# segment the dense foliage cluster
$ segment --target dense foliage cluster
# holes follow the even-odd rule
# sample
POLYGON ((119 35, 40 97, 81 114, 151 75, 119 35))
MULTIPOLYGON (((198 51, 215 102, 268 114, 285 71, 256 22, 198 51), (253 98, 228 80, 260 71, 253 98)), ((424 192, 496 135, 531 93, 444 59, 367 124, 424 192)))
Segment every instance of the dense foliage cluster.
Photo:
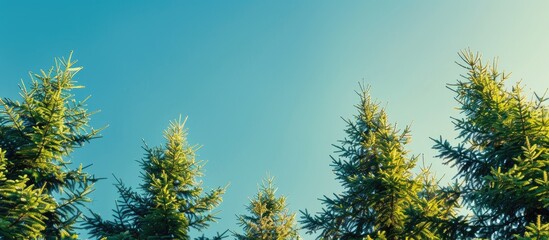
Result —
MULTIPOLYGON (((464 50, 460 55, 467 74, 449 87, 456 95, 462 117, 453 119, 459 142, 454 145, 441 137, 433 140, 439 157, 458 170, 455 185, 441 186, 429 167, 423 166, 414 174, 419 155, 411 155, 406 147, 411 138, 408 126, 401 130, 389 122, 386 112, 369 96, 369 89, 362 87, 358 93, 361 101, 356 106, 358 113, 352 120, 347 120, 346 137, 337 144, 331 165, 344 191, 320 199, 324 208, 315 214, 302 210, 301 229, 322 239, 549 239, 549 107, 545 104, 546 96, 525 97, 520 82, 508 91, 504 84, 509 75, 499 72, 495 64, 483 64, 479 55, 464 50)), ((79 222, 96 239, 192 239, 191 228, 203 233, 215 219, 215 209, 221 203, 225 188, 218 188, 207 191, 202 188, 200 179, 204 163, 194 158, 198 147, 188 143, 185 121, 173 121, 164 133, 165 143, 157 147, 143 146, 145 154, 141 161, 143 180, 136 191, 118 179, 116 185, 119 195, 111 221, 95 213, 83 218, 82 210, 97 179, 81 165, 75 167, 69 160, 74 149, 97 137, 99 132, 88 125, 91 114, 85 108, 85 101, 77 101, 71 91, 80 88, 73 79, 80 69, 70 58, 56 61, 55 67, 31 76, 31 86, 21 85, 21 102, 2 97, 0 115, 0 239, 77 239, 79 222)), ((247 206, 248 213, 236 216, 243 233, 232 232, 236 239, 284 240, 300 239, 295 214, 287 209, 286 197, 277 195, 272 178, 267 178, 247 206)), ((203 235, 193 238, 198 240, 228 238, 227 231, 210 238, 203 235)))

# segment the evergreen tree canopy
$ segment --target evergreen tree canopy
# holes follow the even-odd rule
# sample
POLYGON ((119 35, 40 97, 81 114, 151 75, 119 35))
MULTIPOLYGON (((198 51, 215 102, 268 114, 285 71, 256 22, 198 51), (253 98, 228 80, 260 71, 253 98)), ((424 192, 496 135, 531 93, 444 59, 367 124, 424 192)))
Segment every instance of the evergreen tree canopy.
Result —
POLYGON ((0 170, 0 237, 11 238, 60 238, 77 238, 74 225, 81 215, 80 207, 89 200, 86 196, 91 192, 95 178, 84 171, 84 167, 72 168, 69 158, 74 149, 79 147, 97 136, 98 132, 88 126, 90 114, 85 108, 85 101, 77 101, 71 91, 82 87, 75 84, 74 75, 83 68, 74 66, 75 62, 70 57, 66 60, 58 59, 55 66, 48 71, 43 71, 39 74, 31 74, 32 81, 29 89, 24 83, 20 86, 22 102, 4 98, 0 99, 1 108, 0 113, 0 147, 1 151, 0 170))
MULTIPOLYGON (((346 137, 335 146, 337 157, 331 157, 336 179, 343 185, 343 192, 322 198, 323 209, 315 215, 303 210, 301 222, 308 233, 320 233, 317 239, 466 239, 475 237, 493 239, 549 239, 549 110, 544 96, 525 97, 520 82, 508 91, 504 85, 509 75, 498 72, 496 64, 483 64, 479 55, 464 50, 460 55, 467 73, 464 78, 449 87, 455 94, 463 118, 453 118, 459 143, 454 145, 440 137, 433 146, 446 163, 457 167, 459 184, 441 187, 429 168, 423 167, 419 174, 411 174, 418 158, 409 154, 405 147, 411 139, 408 126, 402 131, 388 121, 385 110, 372 100, 367 89, 361 88, 357 115, 351 120, 347 120, 346 137), (472 213, 471 218, 458 215, 462 200, 472 213)), ((77 101, 71 91, 80 88, 73 79, 80 69, 70 58, 56 60, 55 68, 32 75, 31 86, 21 85, 21 102, 1 97, 0 122, 0 239, 78 239, 75 229, 96 178, 86 172, 83 166, 74 167, 70 160, 73 151, 98 136, 99 131, 89 127, 90 112, 85 109, 86 100, 77 101)), ((117 178, 116 187, 119 193, 113 220, 103 220, 96 212, 86 219, 85 226, 93 237, 104 239, 190 239, 190 228, 203 232, 216 218, 214 210, 221 202, 225 187, 205 191, 200 180, 204 163, 196 159, 197 146, 188 144, 185 120, 172 122, 164 133, 165 143, 157 147, 144 146, 145 156, 141 159, 142 181, 137 192, 117 178)), ((237 215, 243 234, 233 233, 237 239, 299 239, 294 214, 288 211, 285 196, 277 197, 272 178, 267 178, 247 207, 248 214, 237 215)), ((224 239, 227 231, 212 238, 224 239)), ((197 240, 210 239, 202 235, 197 240)))
POLYGON ((114 221, 104 220, 95 212, 87 221, 86 226, 92 236, 100 238, 105 237, 112 239, 190 239, 189 232, 190 227, 199 230, 205 230, 216 218, 212 210, 219 205, 222 200, 221 196, 225 192, 225 188, 218 188, 204 193, 201 182, 196 179, 202 175, 201 169, 204 163, 195 159, 195 153, 198 147, 187 144, 187 134, 184 128, 184 122, 176 121, 171 123, 169 127, 164 133, 166 142, 163 146, 151 148, 146 145, 144 146, 145 156, 141 161, 143 182, 140 186, 141 194, 126 186, 119 180, 116 186, 120 195, 114 214, 114 221))
POLYGON ((549 182, 547 176, 549 168, 549 108, 544 104, 545 98, 537 95, 530 100, 525 97, 519 82, 510 91, 505 89, 504 84, 508 78, 507 74, 498 72, 496 64, 482 64, 480 55, 464 51, 459 54, 463 61, 460 65, 469 72, 455 84, 450 85, 450 89, 455 92, 463 117, 454 119, 455 128, 459 133, 458 138, 461 142, 454 146, 441 138, 435 140, 434 148, 438 150, 440 155, 447 163, 458 168, 457 176, 465 181, 460 190, 465 202, 474 215, 473 221, 478 237, 504 239, 508 239, 517 234, 524 234, 529 223, 549 222, 549 182))
POLYGON ((256 196, 250 202, 247 208, 249 215, 240 215, 238 216, 239 225, 243 227, 244 234, 235 234, 235 238, 243 240, 284 240, 299 239, 299 238, 295 224, 295 214, 290 213, 286 208, 286 199, 284 196, 276 197, 275 195, 277 190, 273 185, 274 178, 267 178, 263 183, 256 196))
POLYGON ((369 237, 384 239, 402 239, 406 238, 425 239, 440 238, 439 234, 452 235, 444 222, 454 218, 457 205, 456 197, 450 198, 450 191, 446 194, 448 198, 440 197, 443 189, 434 184, 426 168, 423 174, 414 177, 410 172, 417 162, 417 157, 410 157, 404 147, 410 139, 408 126, 402 131, 396 130, 396 126, 389 124, 385 111, 372 101, 367 90, 362 89, 360 93, 361 102, 356 107, 359 112, 353 121, 347 120, 346 138, 336 145, 339 158, 332 158, 332 165, 337 178, 345 189, 343 193, 321 199, 325 207, 321 212, 314 216, 305 211, 302 221, 309 234, 320 230, 319 239, 361 239, 369 237))

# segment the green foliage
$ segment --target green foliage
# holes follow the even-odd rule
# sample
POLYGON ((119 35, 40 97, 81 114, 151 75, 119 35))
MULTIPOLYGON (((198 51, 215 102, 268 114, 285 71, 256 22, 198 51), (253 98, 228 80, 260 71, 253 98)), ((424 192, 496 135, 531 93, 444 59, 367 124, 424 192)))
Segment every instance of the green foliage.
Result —
POLYGON ((119 180, 117 186, 120 198, 117 202, 117 207, 114 211, 114 221, 104 220, 96 214, 89 218, 85 227, 90 230, 90 234, 95 237, 107 237, 111 239, 190 239, 189 232, 190 227, 200 230, 207 228, 210 222, 216 221, 215 214, 211 212, 222 200, 221 196, 226 191, 223 187, 204 193, 201 182, 197 181, 198 177, 202 176, 201 170, 203 166, 202 162, 195 159, 196 146, 191 146, 187 143, 184 122, 171 122, 169 128, 163 133, 167 143, 163 146, 152 148, 144 145, 145 155, 141 162, 143 170, 142 175, 143 182, 140 186, 141 194, 126 186, 119 180))
POLYGON ((516 234, 522 235, 526 230, 527 224, 535 221, 539 214, 543 222, 549 221, 549 191, 546 172, 549 171, 549 109, 543 105, 545 99, 536 95, 534 99, 528 101, 523 95, 521 86, 517 83, 510 92, 503 87, 508 75, 498 72, 496 65, 483 64, 478 55, 465 51, 459 54, 465 64, 461 64, 468 72, 464 79, 451 86, 464 118, 454 120, 455 129, 459 131, 460 144, 452 145, 442 138, 435 140, 435 147, 439 152, 439 156, 446 159, 446 163, 458 168, 458 177, 463 178, 464 183, 460 190, 465 202, 474 214, 473 223, 478 237, 489 238, 507 239, 516 234))
POLYGON ((51 196, 43 194, 43 189, 36 189, 31 185, 27 185, 28 179, 25 175, 21 176, 17 179, 6 179, 7 168, 6 170, 7 160, 4 156, 5 152, 0 149, 0 236, 9 239, 38 238, 42 236, 42 231, 45 230, 45 214, 55 210, 51 196))
POLYGON ((460 203, 461 199, 458 185, 454 184, 449 186, 441 187, 439 183, 428 168, 423 167, 419 175, 414 179, 421 185, 421 189, 418 193, 418 196, 414 198, 414 202, 412 207, 408 213, 410 220, 408 231, 412 234, 412 239, 463 239, 473 236, 472 230, 468 224, 468 220, 466 217, 459 215, 458 210, 461 206, 460 203))
POLYGON ((239 215, 238 217, 239 225, 243 227, 244 234, 235 234, 235 238, 243 240, 282 240, 299 239, 295 223, 295 214, 291 214, 286 208, 286 198, 283 196, 277 198, 275 195, 277 189, 273 185, 274 178, 267 178, 263 183, 255 198, 252 199, 247 207, 250 215, 239 215))
POLYGON ((71 162, 67 160, 74 149, 79 147, 97 136, 98 131, 88 127, 90 113, 84 108, 85 101, 76 101, 70 91, 82 87, 75 85, 73 78, 82 67, 76 67, 70 57, 66 60, 57 60, 56 65, 47 72, 43 71, 39 74, 31 74, 32 80, 30 90, 22 83, 21 88, 22 102, 4 98, 0 102, 3 108, 0 112, 0 147, 3 151, 2 162, 0 210, 0 235, 6 238, 18 238, 22 236, 34 238, 77 238, 74 225, 81 215, 80 207, 89 200, 86 196, 91 192, 95 178, 83 171, 83 167, 71 168, 71 162))
POLYGON ((333 158, 332 165, 337 178, 346 190, 341 194, 334 194, 333 198, 325 196, 322 202, 325 207, 323 211, 314 216, 304 211, 302 221, 309 234, 320 230, 319 239, 360 239, 369 237, 376 239, 432 239, 456 234, 447 228, 449 219, 454 219, 457 202, 455 198, 446 198, 441 196, 452 196, 451 191, 440 189, 432 181, 426 168, 424 174, 414 177, 410 172, 417 162, 417 157, 410 157, 404 147, 409 141, 409 127, 402 131, 396 130, 394 126, 388 123, 385 111, 372 101, 367 90, 360 91, 361 103, 356 106, 359 113, 353 121, 347 120, 348 127, 345 131, 348 137, 341 141, 341 145, 336 146, 339 158, 333 158), (449 195, 439 195, 446 191, 449 195))
POLYGON ((526 225, 526 230, 523 236, 514 235, 519 240, 549 240, 549 223, 541 223, 541 216, 538 215, 536 223, 530 223, 527 227, 526 225))

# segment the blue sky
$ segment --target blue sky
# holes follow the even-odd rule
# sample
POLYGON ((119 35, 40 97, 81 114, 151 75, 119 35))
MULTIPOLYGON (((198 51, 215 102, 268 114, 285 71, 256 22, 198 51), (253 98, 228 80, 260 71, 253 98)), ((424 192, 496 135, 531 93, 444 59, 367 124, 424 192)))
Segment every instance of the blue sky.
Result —
POLYGON ((257 190, 257 184, 269 173, 274 176, 280 193, 286 195, 291 211, 306 209, 313 212, 321 208, 318 198, 341 190, 329 165, 334 143, 343 138, 344 123, 340 117, 349 118, 355 113, 353 106, 357 101, 358 81, 371 85, 372 95, 387 107, 390 121, 412 126, 411 154, 425 154, 425 163, 432 164, 437 175, 453 176, 454 171, 436 160, 429 137, 454 137, 450 116, 458 116, 452 93, 444 87, 465 72, 453 62, 458 60, 457 52, 465 48, 481 52, 487 61, 499 56, 500 68, 512 73, 512 82, 522 79, 527 89, 542 92, 549 87, 549 31, 548 3, 541 1, 530 1, 526 4, 510 1, 424 1, 418 2, 372 1, 56 1, 0 1, 0 96, 16 98, 20 79, 28 80, 28 72, 51 67, 54 57, 67 56, 71 50, 84 68, 76 80, 87 87, 76 94, 81 98, 90 94, 89 110, 102 110, 91 119, 94 127, 109 126, 99 138, 76 152, 73 162, 94 163, 89 171, 107 179, 98 183, 90 207, 104 216, 109 216, 116 197, 112 173, 134 187, 139 183, 139 160, 143 155, 141 138, 151 145, 162 144, 162 130, 179 115, 188 116, 189 142, 204 145, 197 154, 206 161, 204 183, 205 188, 230 185, 220 208, 219 223, 212 225, 208 233, 228 229, 240 231, 234 215, 244 213, 244 206, 257 190))

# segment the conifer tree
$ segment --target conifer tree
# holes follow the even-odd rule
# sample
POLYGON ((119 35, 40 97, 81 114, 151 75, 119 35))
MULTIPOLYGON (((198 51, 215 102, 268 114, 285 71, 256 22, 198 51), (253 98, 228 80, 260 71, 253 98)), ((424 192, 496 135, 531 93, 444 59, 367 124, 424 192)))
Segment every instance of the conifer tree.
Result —
POLYGON ((92 190, 93 183, 96 179, 84 171, 82 165, 74 169, 69 159, 74 149, 79 147, 97 136, 98 131, 90 128, 88 124, 91 113, 85 109, 85 101, 77 101, 70 91, 83 87, 75 85, 74 76, 82 67, 75 67, 70 55, 67 60, 57 59, 55 66, 48 71, 43 71, 39 74, 31 74, 32 81, 29 89, 23 82, 21 89, 22 102, 4 98, 0 99, 1 108, 0 113, 0 147, 2 151, 0 172, 0 238, 15 239, 25 238, 50 239, 76 238, 75 225, 81 214, 80 207, 89 200, 87 196, 92 190))
POLYGON ((474 215, 473 223, 479 238, 511 239, 515 235, 523 235, 527 229, 528 224, 549 222, 549 183, 547 179, 549 168, 549 108, 544 104, 545 98, 537 95, 530 100, 525 97, 519 82, 510 91, 505 88, 504 83, 508 79, 508 75, 497 70, 496 64, 482 64, 480 55, 467 51, 463 51, 459 54, 463 61, 461 65, 467 72, 463 79, 449 87, 455 94, 463 117, 454 119, 455 128, 459 133, 458 137, 460 141, 456 146, 441 138, 435 140, 434 148, 439 151, 439 156, 445 159, 447 164, 458 167, 457 177, 463 178, 464 183, 460 190, 465 202, 474 215))
POLYGON ((273 185, 274 178, 271 177, 264 180, 256 196, 252 199, 247 207, 250 215, 240 215, 238 216, 239 225, 243 227, 244 233, 242 234, 235 233, 235 238, 242 240, 285 240, 300 239, 295 224, 295 214, 290 213, 287 209, 286 199, 284 196, 276 197, 276 192, 277 190, 273 185))
MULTIPOLYGON (((205 193, 198 178, 202 175, 201 169, 204 163, 195 159, 195 153, 198 147, 189 145, 187 141, 187 134, 184 128, 184 122, 179 121, 171 122, 169 127, 164 133, 166 143, 162 146, 151 148, 144 145, 145 155, 141 161, 143 181, 139 188, 142 192, 137 192, 126 186, 119 179, 116 186, 120 195, 114 214, 114 220, 104 220, 97 214, 92 212, 93 216, 88 218, 86 226, 92 236, 100 238, 105 237, 109 239, 190 239, 189 232, 190 228, 204 231, 216 218, 212 210, 219 205, 222 200, 221 196, 225 192, 225 188, 217 188, 205 193)), ((220 235, 213 239, 221 239, 220 235)))
POLYGON ((362 89, 360 94, 361 102, 356 107, 359 112, 353 121, 347 120, 346 138, 336 146, 339 158, 332 157, 332 165, 337 178, 344 188, 344 192, 330 197, 325 196, 322 200, 324 209, 316 215, 312 215, 305 210, 302 222, 310 234, 320 230, 319 239, 361 239, 365 238, 384 239, 436 239, 457 234, 446 224, 450 219, 455 220, 457 203, 456 197, 450 192, 440 188, 436 185, 428 185, 423 183, 433 183, 428 174, 412 175, 411 171, 417 162, 417 157, 408 155, 408 151, 404 148, 410 139, 408 126, 402 132, 388 122, 385 111, 372 101, 367 90, 362 89), (440 196, 445 191, 445 198, 440 196))

